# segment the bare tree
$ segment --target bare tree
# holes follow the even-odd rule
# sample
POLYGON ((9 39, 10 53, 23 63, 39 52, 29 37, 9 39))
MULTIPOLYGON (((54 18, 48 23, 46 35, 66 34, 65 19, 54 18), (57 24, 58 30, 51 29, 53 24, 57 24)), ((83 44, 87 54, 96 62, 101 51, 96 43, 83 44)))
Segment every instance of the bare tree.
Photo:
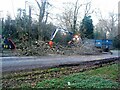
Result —
POLYGON ((49 2, 46 0, 41 0, 41 3, 40 3, 36 0, 35 0, 38 6, 39 10, 39 18, 38 31, 38 39, 42 40, 42 33, 43 31, 41 27, 41 23, 47 23, 48 15, 49 13, 48 12, 46 13, 46 4, 47 5, 49 5, 49 2), (46 16, 45 22, 44 20, 45 16, 46 16), (40 37, 39 35, 40 33, 40 37), (47 15, 44 14, 47 13, 45 14, 47 15))
POLYGON ((85 5, 84 16, 88 16, 94 12, 94 10, 91 11, 91 1, 89 1, 84 4, 85 5))
POLYGON ((82 4, 78 6, 78 0, 77 0, 75 4, 73 17, 73 29, 72 27, 73 30, 72 31, 76 32, 76 26, 77 22, 78 12, 79 10, 82 5, 82 4))
POLYGON ((117 20, 117 13, 116 15, 114 12, 110 13, 109 14, 109 18, 107 19, 103 18, 102 14, 100 15, 101 17, 99 20, 98 25, 97 23, 97 28, 102 28, 97 30, 102 30, 102 33, 103 31, 106 35, 108 33, 109 34, 109 38, 112 38, 116 36, 117 34, 118 29, 117 28, 117 24, 118 26, 117 22, 118 18, 117 20))
POLYGON ((45 15, 45 12, 46 0, 45 0, 40 3, 36 0, 35 0, 38 6, 39 10, 39 22, 42 22, 45 15))
POLYGON ((72 8, 66 9, 66 7, 62 15, 58 15, 58 19, 60 22, 62 27, 63 26, 64 27, 65 26, 68 30, 72 30, 73 24, 73 12, 72 8))
POLYGON ((81 18, 83 18, 85 16, 92 14, 93 11, 91 11, 91 1, 87 2, 89 1, 83 2, 79 1, 81 0, 76 0, 75 3, 65 3, 64 6, 64 10, 61 16, 60 14, 57 19, 61 22, 61 26, 63 26, 67 28, 69 30, 74 31, 72 32, 77 33, 79 31, 80 21, 81 23, 81 18))
POLYGON ((77 31, 78 19, 79 10, 82 5, 82 4, 77 3, 80 1, 78 0, 75 1, 77 2, 73 3, 65 3, 64 6, 64 10, 61 16, 60 14, 57 18, 61 23, 61 26, 63 26, 67 28, 69 30, 74 32, 75 33, 77 31))

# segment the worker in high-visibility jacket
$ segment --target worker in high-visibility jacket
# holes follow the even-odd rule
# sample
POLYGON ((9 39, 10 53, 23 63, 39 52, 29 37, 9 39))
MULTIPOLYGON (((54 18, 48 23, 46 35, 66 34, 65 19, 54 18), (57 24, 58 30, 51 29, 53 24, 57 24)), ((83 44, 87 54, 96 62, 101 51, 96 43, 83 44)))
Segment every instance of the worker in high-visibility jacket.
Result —
POLYGON ((49 44, 50 48, 54 47, 53 46, 53 41, 51 39, 48 44, 49 44))

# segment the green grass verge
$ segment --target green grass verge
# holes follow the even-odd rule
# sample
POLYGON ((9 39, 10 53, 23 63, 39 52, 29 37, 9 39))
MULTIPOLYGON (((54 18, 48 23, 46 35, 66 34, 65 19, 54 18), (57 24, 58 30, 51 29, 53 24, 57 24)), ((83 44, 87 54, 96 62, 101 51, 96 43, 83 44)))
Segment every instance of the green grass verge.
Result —
POLYGON ((36 86, 36 88, 118 88, 118 82, 114 81, 116 80, 118 75, 117 76, 118 72, 118 65, 116 64, 112 64, 114 65, 111 65, 99 68, 94 70, 86 71, 82 73, 80 72, 81 73, 77 73, 70 75, 59 78, 57 78, 46 80, 43 81, 38 83, 36 86), (71 84, 68 84, 69 83, 71 84))

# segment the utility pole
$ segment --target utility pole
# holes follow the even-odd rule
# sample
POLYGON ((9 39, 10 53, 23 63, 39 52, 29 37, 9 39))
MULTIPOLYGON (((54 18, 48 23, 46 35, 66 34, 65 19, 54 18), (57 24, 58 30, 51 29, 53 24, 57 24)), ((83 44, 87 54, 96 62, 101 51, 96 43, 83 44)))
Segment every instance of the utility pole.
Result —
POLYGON ((31 7, 29 5, 29 43, 31 47, 31 35, 32 31, 31 26, 31 7))
MULTIPOLYGON (((26 12, 26 8, 28 1, 25 1, 25 19, 27 15, 26 12)), ((25 26, 25 32, 27 28, 26 29, 27 24, 25 23, 24 22, 25 26)))
POLYGON ((120 32, 120 0, 118 3, 118 35, 120 32))
POLYGON ((26 5, 28 1, 25 1, 25 14, 26 12, 26 5))

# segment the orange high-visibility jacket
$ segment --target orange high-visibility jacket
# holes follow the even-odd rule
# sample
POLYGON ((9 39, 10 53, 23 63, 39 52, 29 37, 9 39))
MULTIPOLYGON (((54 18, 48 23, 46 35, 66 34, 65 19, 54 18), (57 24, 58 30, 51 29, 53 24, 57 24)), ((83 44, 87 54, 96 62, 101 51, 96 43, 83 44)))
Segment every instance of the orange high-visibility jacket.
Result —
POLYGON ((53 41, 49 41, 49 45, 52 49, 53 45, 53 41))

